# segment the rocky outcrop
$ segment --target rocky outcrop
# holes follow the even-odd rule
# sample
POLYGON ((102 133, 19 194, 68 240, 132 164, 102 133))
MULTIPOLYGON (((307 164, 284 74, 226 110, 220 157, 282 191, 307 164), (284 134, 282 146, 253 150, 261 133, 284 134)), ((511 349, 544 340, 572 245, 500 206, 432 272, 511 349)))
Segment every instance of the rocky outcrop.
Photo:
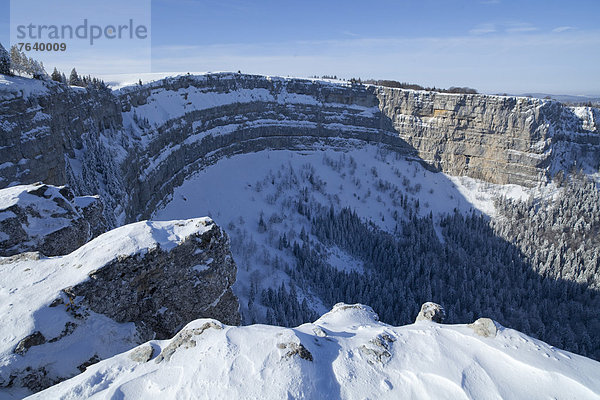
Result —
MULTIPOLYGON (((143 221, 118 228, 101 235, 68 255, 48 258, 37 252, 23 253, 9 257, 0 257, 0 312, 3 322, 0 326, 0 392, 9 392, 17 387, 38 391, 76 374, 98 361, 127 350, 149 339, 166 339, 172 337, 188 322, 200 318, 215 318, 233 325, 240 323, 239 304, 231 289, 237 270, 230 253, 228 236, 209 217, 188 220, 161 222, 143 221)), ((140 350, 135 360, 151 359, 153 351, 140 350)))
POLYGON ((446 315, 444 309, 441 305, 431 302, 425 302, 422 306, 416 318, 415 322, 424 321, 430 321, 440 323, 442 323, 446 315))
POLYGON ((466 325, 472 329, 478 335, 484 337, 488 337, 492 338, 497 336, 498 331, 498 324, 490 318, 480 318, 471 324, 466 325))
POLYGON ((154 338, 165 339, 171 337, 188 322, 201 317, 215 318, 228 324, 236 325, 240 323, 237 299, 231 289, 236 277, 236 268, 229 249, 229 238, 212 220, 206 219, 199 222, 207 228, 202 234, 194 234, 187 237, 173 249, 162 249, 160 245, 145 252, 116 258, 99 269, 89 273, 90 279, 64 290, 69 299, 79 298, 77 305, 107 316, 120 323, 134 322, 145 340, 154 338))
POLYGON ((170 342, 169 345, 164 348, 155 360, 155 363, 159 363, 163 361, 169 362, 172 356, 179 348, 188 349, 197 346, 194 337, 202 335, 207 329, 215 329, 219 330, 223 329, 221 324, 216 321, 210 321, 197 328, 184 329, 177 333, 170 342))
POLYGON ((103 205, 97 196, 75 197, 70 188, 65 186, 59 187, 38 183, 37 184, 17 186, 0 190, 0 256, 8 256, 24 252, 38 251, 46 256, 64 255, 70 253, 106 230, 106 222, 103 216, 103 205))
POLYGON ((141 86, 137 85, 114 92, 73 89, 51 83, 44 88, 25 94, 20 80, 0 94, 1 143, 0 187, 16 182, 25 183, 40 181, 61 184, 69 183, 78 194, 100 194, 107 206, 107 218, 112 226, 149 217, 154 209, 191 174, 225 156, 270 148, 305 149, 323 145, 339 147, 354 146, 358 141, 380 143, 400 153, 420 159, 432 168, 458 175, 466 175, 495 183, 513 183, 530 186, 561 170, 578 167, 598 170, 600 157, 599 110, 587 107, 570 108, 553 101, 516 97, 426 92, 358 85, 226 73, 169 78, 141 86))

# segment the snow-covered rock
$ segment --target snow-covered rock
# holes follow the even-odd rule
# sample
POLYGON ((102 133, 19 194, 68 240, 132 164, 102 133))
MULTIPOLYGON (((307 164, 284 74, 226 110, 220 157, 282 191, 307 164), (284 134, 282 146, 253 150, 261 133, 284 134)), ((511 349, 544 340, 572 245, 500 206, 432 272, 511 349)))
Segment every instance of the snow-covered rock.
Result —
POLYGON ((444 308, 440 305, 436 303, 430 302, 425 302, 422 306, 416 318, 416 322, 421 321, 431 321, 439 323, 442 323, 445 317, 445 312, 444 308))
POLYGON ((25 253, 0 259, 0 386, 0 398, 11 395, 20 396, 30 391, 38 391, 82 371, 89 365, 153 338, 165 339, 171 337, 188 322, 198 318, 218 318, 229 324, 239 324, 238 302, 231 290, 236 274, 236 267, 229 251, 229 238, 209 217, 196 219, 162 222, 143 221, 121 227, 101 235, 68 255, 48 258, 38 253, 25 253), (205 270, 196 269, 196 265, 206 265, 205 270))
POLYGON ((0 256, 7 256, 30 251, 38 251, 47 256, 64 255, 72 252, 91 239, 106 231, 106 222, 102 216, 103 205, 97 196, 76 197, 68 187, 59 187, 37 183, 30 185, 23 185, 0 189, 0 256))
POLYGON ((235 327, 224 325, 215 320, 205 319, 193 321, 171 340, 154 340, 137 348, 91 366, 82 374, 37 394, 32 399, 118 398, 125 399, 272 399, 292 398, 321 399, 488 399, 497 398, 548 399, 600 399, 600 363, 553 347, 511 329, 500 327, 496 337, 482 337, 465 325, 416 324, 395 327, 379 322, 375 313, 367 306, 339 304, 313 323, 307 323, 293 329, 262 325, 235 327))
POLYGON ((477 334, 484 337, 495 337, 498 332, 498 324, 490 318, 479 318, 473 323, 467 325, 477 334))

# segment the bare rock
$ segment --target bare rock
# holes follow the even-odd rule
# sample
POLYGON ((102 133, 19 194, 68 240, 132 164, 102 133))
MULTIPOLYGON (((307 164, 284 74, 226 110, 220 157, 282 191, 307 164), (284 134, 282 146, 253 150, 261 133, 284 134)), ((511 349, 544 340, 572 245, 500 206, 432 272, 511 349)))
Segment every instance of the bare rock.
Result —
POLYGON ((87 368, 88 367, 100 361, 99 355, 95 354, 94 355, 84 362, 77 367, 80 372, 84 372, 87 368))
POLYGON ((495 321, 489 318, 480 318, 471 324, 466 325, 471 328, 478 335, 484 337, 492 337, 490 338, 496 337, 498 331, 498 327, 495 321))
POLYGON ((416 318, 416 322, 425 320, 440 323, 442 323, 445 317, 445 312, 444 308, 440 305, 432 302, 425 302, 422 306, 420 311, 416 318))
POLYGON ((131 360, 135 362, 142 363, 148 362, 152 357, 154 352, 153 347, 149 344, 145 344, 140 346, 133 350, 129 356, 131 360))
POLYGON ((208 329, 216 329, 221 330, 222 326, 215 322, 210 321, 205 323, 198 328, 189 329, 185 329, 179 332, 161 352, 154 361, 157 363, 164 361, 168 362, 176 351, 181 348, 186 349, 195 347, 196 343, 195 336, 198 336, 208 329))
POLYGON ((391 358, 391 349, 392 343, 396 341, 394 337, 386 333, 382 333, 369 341, 368 345, 363 345, 358 348, 359 352, 366 358, 368 363, 372 365, 377 363, 384 364, 391 358))
POLYGON ((38 331, 36 331, 23 339, 18 343, 14 351, 15 354, 24 355, 28 350, 31 347, 39 345, 46 343, 45 337, 38 331))
POLYGON ((276 346, 282 350, 287 350, 287 351, 282 358, 287 360, 295 356, 297 356, 305 360, 313 362, 313 357, 311 353, 306 348, 302 343, 288 342, 290 343, 280 343, 276 346))
POLYGON ((69 298, 82 298, 78 304, 98 313, 103 314, 119 322, 135 322, 144 340, 156 339, 166 339, 172 337, 188 322, 202 318, 213 318, 229 325, 236 325, 240 323, 239 303, 231 288, 236 278, 237 269, 230 252, 228 236, 211 220, 207 218, 202 220, 208 229, 191 235, 172 249, 153 248, 144 253, 121 257, 113 260, 89 275, 91 279, 64 290, 69 298), (208 269, 199 270, 194 267, 200 264, 210 265, 208 269))

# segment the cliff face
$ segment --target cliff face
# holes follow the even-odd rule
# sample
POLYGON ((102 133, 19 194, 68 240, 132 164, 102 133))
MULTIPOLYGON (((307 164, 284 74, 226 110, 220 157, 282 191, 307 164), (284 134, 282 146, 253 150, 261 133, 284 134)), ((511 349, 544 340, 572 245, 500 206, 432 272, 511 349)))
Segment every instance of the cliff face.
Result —
POLYGON ((56 185, 70 184, 76 194, 99 194, 106 205, 109 225, 116 226, 117 222, 114 216, 120 213, 118 192, 123 190, 120 182, 119 157, 125 153, 120 106, 111 92, 69 87, 52 82, 44 82, 16 77, 3 80, 0 75, 0 188, 21 184, 40 182, 56 185))
POLYGON ((142 86, 133 86, 111 93, 67 88, 52 84, 26 95, 15 89, 19 84, 8 85, 13 91, 0 97, 0 108, 4 163, 0 167, 0 187, 15 181, 22 183, 42 180, 58 184, 69 183, 78 194, 100 194, 107 204, 109 222, 115 225, 148 217, 159 203, 190 174, 228 155, 272 148, 304 149, 322 145, 349 146, 356 140, 381 143, 408 156, 418 157, 435 169, 457 175, 466 175, 495 183, 513 183, 531 186, 562 169, 577 167, 597 169, 600 158, 600 111, 592 108, 569 108, 553 101, 499 96, 449 94, 236 74, 171 77, 142 86))
POLYGON ((8 188, 0 189, 0 257, 13 255, 24 252, 38 251, 47 256, 65 255, 77 249, 91 239, 107 231, 106 222, 103 217, 103 205, 97 196, 75 197, 69 187, 57 187, 39 183, 32 185, 21 185, 8 188))
POLYGON ((540 181, 544 175, 556 173, 564 162, 578 159, 582 166, 592 163, 597 170, 600 157, 600 110, 590 108, 568 108, 556 102, 527 98, 481 95, 463 95, 406 91, 384 88, 377 91, 382 112, 393 121, 394 131, 411 146, 417 150, 420 157, 436 168, 454 175, 465 175, 495 183, 504 184, 511 183, 530 186, 540 181))
POLYGON ((231 289, 236 277, 237 269, 230 253, 228 236, 209 218, 160 222, 143 221, 123 226, 101 235, 68 255, 47 258, 37 252, 23 253, 9 257, 0 257, 0 313, 3 322, 0 326, 0 398, 15 390, 39 391, 83 371, 89 365, 151 339, 168 339, 191 320, 204 317, 215 318, 236 325, 240 323, 239 304, 231 289))

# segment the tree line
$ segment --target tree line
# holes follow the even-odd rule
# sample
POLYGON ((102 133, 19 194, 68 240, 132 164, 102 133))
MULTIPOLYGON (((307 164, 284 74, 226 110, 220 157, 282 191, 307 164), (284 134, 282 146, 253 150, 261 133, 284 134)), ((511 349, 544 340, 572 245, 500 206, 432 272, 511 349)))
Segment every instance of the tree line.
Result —
POLYGON ((94 77, 89 76, 80 76, 77 72, 75 68, 73 68, 68 78, 55 67, 51 75, 46 72, 43 63, 29 57, 15 45, 10 48, 10 53, 0 44, 0 74, 13 76, 14 75, 28 77, 40 80, 46 80, 50 79, 57 82, 73 86, 86 87, 90 87, 100 89, 108 88, 104 81, 94 77))

